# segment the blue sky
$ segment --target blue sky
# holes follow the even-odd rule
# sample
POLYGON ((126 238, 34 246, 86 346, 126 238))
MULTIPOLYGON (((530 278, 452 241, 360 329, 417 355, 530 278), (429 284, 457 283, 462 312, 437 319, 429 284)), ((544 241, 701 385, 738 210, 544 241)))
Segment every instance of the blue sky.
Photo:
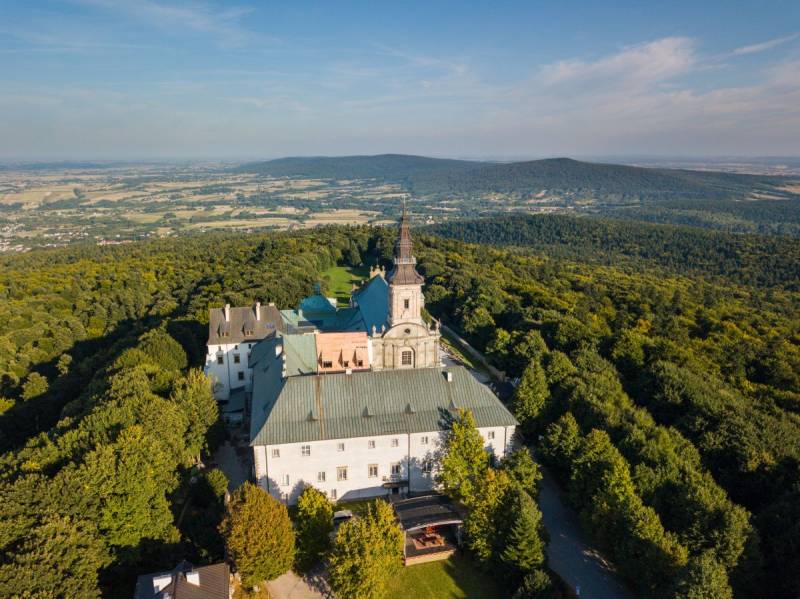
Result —
POLYGON ((706 155, 800 155, 800 1, 768 2, 467 2, 222 2, 186 0, 76 0, 59 2, 0 0, 0 159, 268 158, 277 156, 397 152, 460 157, 527 157, 631 154, 701 156, 706 155))

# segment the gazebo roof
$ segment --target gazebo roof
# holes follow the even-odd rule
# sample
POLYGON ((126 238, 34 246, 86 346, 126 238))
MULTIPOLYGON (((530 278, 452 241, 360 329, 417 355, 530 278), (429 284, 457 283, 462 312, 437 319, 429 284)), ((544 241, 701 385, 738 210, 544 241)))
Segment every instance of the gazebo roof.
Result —
POLYGON ((453 524, 460 524, 464 521, 462 515, 444 495, 429 495, 393 501, 394 508, 401 526, 406 532, 430 526, 453 524))

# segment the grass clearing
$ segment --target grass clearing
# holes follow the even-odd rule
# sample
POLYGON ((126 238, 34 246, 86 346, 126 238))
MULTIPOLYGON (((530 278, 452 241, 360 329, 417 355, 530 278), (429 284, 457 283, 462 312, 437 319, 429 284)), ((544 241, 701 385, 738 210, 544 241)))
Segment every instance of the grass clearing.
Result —
POLYGON ((390 583, 387 595, 391 597, 411 597, 415 599, 493 599, 508 596, 488 574, 480 570, 472 560, 461 552, 457 553, 448 559, 405 567, 390 583))
POLYGON ((360 284, 362 280, 369 278, 369 267, 365 266, 355 267, 335 266, 322 273, 322 277, 327 283, 327 292, 330 296, 335 297, 340 305, 346 305, 349 301, 351 291, 353 284, 360 284))

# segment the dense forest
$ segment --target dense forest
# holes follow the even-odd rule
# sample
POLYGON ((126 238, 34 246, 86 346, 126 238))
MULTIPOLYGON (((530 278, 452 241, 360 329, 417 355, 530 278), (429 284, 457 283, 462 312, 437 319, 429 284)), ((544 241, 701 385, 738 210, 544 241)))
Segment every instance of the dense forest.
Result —
MULTIPOLYGON (((558 477, 588 530, 642 596, 684 596, 701 582, 719 595, 796 597, 800 591, 794 572, 800 569, 800 299, 795 249, 788 240, 760 240, 700 231, 695 238, 684 228, 647 226, 639 237, 623 223, 515 218, 490 224, 486 232, 473 224, 438 233, 526 246, 501 248, 423 234, 415 244, 429 312, 459 330, 519 385, 512 404, 536 456, 558 477)), ((216 406, 197 368, 203 361, 208 306, 266 301, 295 306, 329 265, 388 262, 396 233, 394 229, 329 227, 306 232, 253 235, 206 235, 101 248, 85 245, 0 259, 0 512, 0 596, 58 591, 70 596, 125 595, 135 574, 172 566, 180 556, 203 562, 221 558, 222 547, 215 528, 199 526, 200 518, 180 519, 183 510, 206 506, 211 522, 219 509, 219 484, 197 469, 198 459, 219 441, 216 406), (188 483, 198 476, 207 493, 188 483)))
POLYGON ((559 158, 509 163, 494 163, 439 159, 416 156, 388 154, 373 156, 286 158, 242 165, 234 170, 278 177, 300 177, 330 179, 374 179, 402 184, 408 191, 420 196, 444 196, 449 195, 472 196, 494 193, 528 196, 541 190, 585 193, 616 201, 692 199, 727 199, 745 197, 755 191, 767 192, 778 197, 793 197, 790 193, 780 189, 785 180, 777 177, 683 170, 645 168, 619 165, 582 162, 566 158, 559 158))
POLYGON ((427 228, 429 232, 444 237, 476 243, 516 246, 536 252, 545 252, 552 257, 561 257, 589 263, 626 267, 634 271, 650 268, 681 274, 698 274, 739 283, 763 286, 780 286, 800 291, 800 241, 776 236, 736 235, 687 227, 652 225, 626 221, 618 221, 557 215, 533 215, 515 214, 495 218, 452 222, 427 228))
POLYGON ((704 202, 685 200, 666 201, 633 207, 613 207, 602 211, 603 215, 608 217, 658 223, 665 223, 715 229, 735 233, 744 233, 800 237, 800 201, 795 200, 757 200, 745 201, 723 200, 704 202))
MULTIPOLYGON (((426 301, 430 311, 458 329, 510 376, 521 379, 516 410, 536 454, 558 475, 586 526, 644 597, 683 587, 693 579, 715 580, 714 596, 725 597, 732 587, 737 597, 763 596, 765 587, 776 597, 795 597, 800 591, 796 578, 786 574, 800 567, 800 511, 800 296, 796 291, 740 285, 735 278, 709 280, 696 271, 686 274, 652 273, 646 262, 623 269, 575 260, 427 237, 419 265, 427 278, 426 301)), ((520 221, 519 239, 530 233, 525 221, 520 221)), ((657 245, 649 250, 656 255, 663 249, 657 245)))
POLYGON ((216 529, 221 512, 219 476, 199 476, 195 465, 198 457, 220 440, 217 409, 208 380, 195 368, 203 363, 208 307, 228 302, 245 306, 256 298, 290 306, 311 291, 317 273, 348 255, 359 257, 358 241, 367 249, 367 230, 332 229, 310 235, 250 236, 208 236, 104 248, 84 246, 1 259, 0 274, 0 445, 0 596, 72 597, 129 596, 137 573, 169 569, 185 557, 201 563, 222 558, 222 544, 216 529))

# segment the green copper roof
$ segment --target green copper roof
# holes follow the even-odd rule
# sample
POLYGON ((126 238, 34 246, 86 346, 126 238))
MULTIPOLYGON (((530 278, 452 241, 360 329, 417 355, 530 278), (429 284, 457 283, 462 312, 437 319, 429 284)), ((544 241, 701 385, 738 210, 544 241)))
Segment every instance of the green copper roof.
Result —
POLYGON ((280 379, 280 361, 275 360, 267 369, 259 368, 254 371, 254 381, 251 426, 251 445, 263 445, 444 430, 457 407, 472 410, 478 427, 517 425, 517 421, 493 393, 462 367, 357 372, 352 374, 335 374, 296 376, 280 379), (452 382, 447 381, 445 371, 452 372, 452 382))

